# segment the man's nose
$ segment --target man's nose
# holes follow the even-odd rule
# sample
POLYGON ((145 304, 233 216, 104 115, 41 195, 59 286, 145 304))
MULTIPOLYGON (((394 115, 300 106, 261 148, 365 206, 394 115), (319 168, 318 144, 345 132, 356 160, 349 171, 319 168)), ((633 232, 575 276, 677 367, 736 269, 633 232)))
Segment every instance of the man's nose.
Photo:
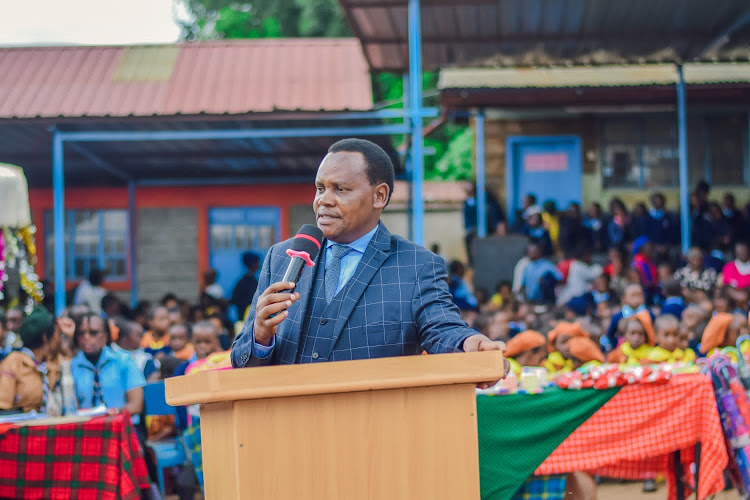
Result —
POLYGON ((326 189, 319 197, 318 199, 318 203, 321 204, 330 206, 334 204, 335 202, 335 197, 332 195, 330 190, 326 189))

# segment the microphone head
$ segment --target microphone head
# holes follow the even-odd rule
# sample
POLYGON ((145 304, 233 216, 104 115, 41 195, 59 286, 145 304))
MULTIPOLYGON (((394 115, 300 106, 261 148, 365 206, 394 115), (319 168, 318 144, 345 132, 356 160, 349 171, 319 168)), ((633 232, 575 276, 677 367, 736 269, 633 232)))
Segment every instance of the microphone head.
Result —
POLYGON ((321 248, 323 239, 324 239, 322 231, 317 226, 310 224, 303 225, 295 236, 292 243, 292 250, 296 252, 306 252, 312 261, 315 261, 321 248))

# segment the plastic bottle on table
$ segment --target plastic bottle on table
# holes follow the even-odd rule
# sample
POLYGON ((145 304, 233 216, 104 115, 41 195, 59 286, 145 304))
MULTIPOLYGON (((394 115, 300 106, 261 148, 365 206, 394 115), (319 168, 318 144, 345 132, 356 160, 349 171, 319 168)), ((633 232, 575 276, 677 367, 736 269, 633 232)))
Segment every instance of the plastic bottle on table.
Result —
POLYGON ((77 412, 77 401, 75 381, 72 375, 71 365, 69 360, 61 361, 61 387, 63 399, 63 415, 75 415, 77 412))

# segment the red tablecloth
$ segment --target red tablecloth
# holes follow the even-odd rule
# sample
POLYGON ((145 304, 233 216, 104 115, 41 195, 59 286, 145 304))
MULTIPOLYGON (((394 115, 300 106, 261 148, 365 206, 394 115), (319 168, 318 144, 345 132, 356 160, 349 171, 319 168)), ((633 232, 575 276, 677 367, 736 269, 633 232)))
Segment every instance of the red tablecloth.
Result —
POLYGON ((689 471, 687 465, 694 460, 694 444, 701 443, 699 478, 699 499, 706 498, 724 489, 723 473, 728 461, 717 405, 710 380, 704 375, 678 375, 664 385, 642 384, 625 387, 572 434, 537 469, 536 474, 552 474, 576 471, 586 471, 598 475, 628 479, 642 479, 665 473, 670 481, 669 499, 674 499, 676 494, 670 454, 680 449, 685 471, 689 471))
POLYGON ((141 488, 147 488, 149 484, 147 471, 143 455, 128 413, 124 412, 114 416, 98 417, 85 422, 45 426, 13 426, 0 435, 0 498, 47 499, 91 498, 104 499, 139 499, 141 488))

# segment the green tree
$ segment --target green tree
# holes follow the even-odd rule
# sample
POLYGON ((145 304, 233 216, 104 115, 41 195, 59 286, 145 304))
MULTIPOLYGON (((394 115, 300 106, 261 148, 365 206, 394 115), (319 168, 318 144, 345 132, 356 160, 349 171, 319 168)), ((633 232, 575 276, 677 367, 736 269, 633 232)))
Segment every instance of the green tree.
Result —
POLYGON ((306 37, 340 37, 352 35, 336 0, 257 0, 253 2, 235 2, 224 0, 181 0, 191 19, 181 22, 183 39, 248 38, 306 37))

